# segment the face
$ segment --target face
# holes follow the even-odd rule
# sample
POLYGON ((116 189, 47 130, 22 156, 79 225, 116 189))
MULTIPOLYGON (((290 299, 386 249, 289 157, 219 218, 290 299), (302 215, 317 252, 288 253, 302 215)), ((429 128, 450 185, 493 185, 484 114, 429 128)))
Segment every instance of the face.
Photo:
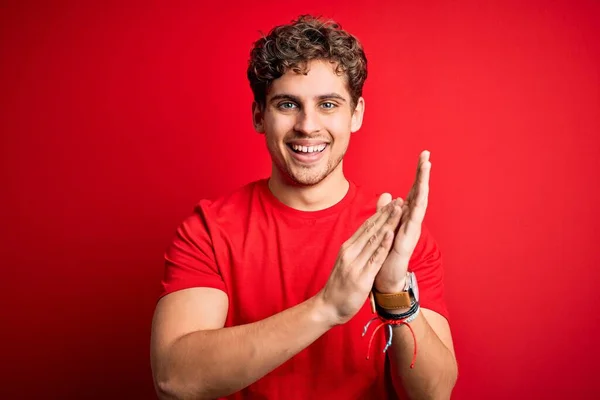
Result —
POLYGON ((257 131, 265 134, 266 143, 273 162, 282 178, 303 186, 316 185, 336 170, 342 168, 342 160, 348 147, 350 135, 361 127, 364 108, 364 101, 362 97, 357 101, 356 109, 352 109, 351 97, 346 85, 346 77, 335 73, 335 65, 328 62, 315 60, 310 62, 307 76, 290 71, 274 81, 268 91, 264 110, 253 104, 254 125, 257 131))

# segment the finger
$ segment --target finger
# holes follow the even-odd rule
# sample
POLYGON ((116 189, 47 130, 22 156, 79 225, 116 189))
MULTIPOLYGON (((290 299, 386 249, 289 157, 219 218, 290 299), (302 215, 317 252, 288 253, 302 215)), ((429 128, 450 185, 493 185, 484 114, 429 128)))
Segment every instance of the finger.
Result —
POLYGON ((381 241, 385 232, 380 230, 392 216, 396 217, 400 210, 395 201, 392 201, 381 210, 384 212, 376 214, 377 219, 373 221, 367 220, 367 226, 362 231, 360 235, 356 238, 354 242, 347 244, 347 246, 344 250, 344 254, 346 261, 354 265, 357 259, 367 246, 372 250, 359 265, 363 266, 372 252, 374 251, 381 241))
POLYGON ((399 225, 402 218, 402 214, 403 208, 402 209, 403 201, 400 197, 394 200, 394 201, 397 212, 391 212, 390 216, 384 225, 381 229, 383 231, 392 230, 390 231, 395 232, 399 225))
MULTIPOLYGON (((382 242, 387 232, 394 232, 400 221, 401 215, 401 208, 396 205, 389 217, 379 229, 377 233, 369 237, 361 251, 356 258, 355 262, 357 266, 363 267, 366 265, 382 242)), ((360 244, 360 238, 356 244, 360 244)))
POLYGON ((416 177, 418 181, 419 176, 419 172, 422 166, 425 162, 429 161, 430 157, 430 152, 427 150, 425 150, 420 153, 417 169, 417 175, 416 177))
MULTIPOLYGON (((418 178, 416 182, 416 186, 417 190, 414 196, 413 202, 416 213, 416 217, 424 217, 424 212, 427 206, 428 195, 429 191, 429 179, 431 166, 431 162, 429 161, 430 155, 430 151, 423 151, 420 158, 418 178)), ((410 217, 413 217, 412 212, 410 217)))
POLYGON ((423 164, 429 160, 430 155, 429 151, 425 150, 420 154, 416 171, 415 179, 407 197, 407 201, 410 203, 413 203, 418 195, 419 189, 420 189, 419 185, 422 179, 422 170, 423 164))
POLYGON ((364 272, 368 274, 374 278, 381 268, 387 257, 392 247, 393 241, 393 235, 391 231, 387 231, 384 235, 383 239, 375 251, 368 260, 363 270, 364 272))
POLYGON ((427 203, 429 191, 429 185, 431 166, 431 161, 425 161, 421 167, 421 171, 418 189, 419 187, 418 193, 416 197, 416 205, 422 205, 427 206, 427 203))
POLYGON ((377 210, 379 210, 383 207, 388 204, 392 201, 392 195, 389 193, 383 193, 379 198, 377 202, 377 210))
POLYGON ((377 222, 384 214, 386 219, 392 209, 393 205, 391 202, 386 205, 379 210, 372 216, 363 223, 352 236, 348 239, 347 244, 351 245, 356 242, 358 238, 366 232, 368 233, 374 231, 377 222))
POLYGON ((409 222, 414 223, 421 224, 424 219, 427 207, 428 207, 428 195, 429 191, 428 180, 430 165, 425 164, 422 168, 423 172, 423 178, 419 188, 419 193, 416 199, 409 216, 409 222))
POLYGON ((418 190, 417 195, 413 202, 409 206, 409 210, 404 210, 407 223, 405 229, 407 233, 413 230, 417 233, 424 219, 428 205, 429 185, 429 181, 431 166, 431 161, 425 161, 421 166, 421 170, 420 179, 418 183, 418 190))

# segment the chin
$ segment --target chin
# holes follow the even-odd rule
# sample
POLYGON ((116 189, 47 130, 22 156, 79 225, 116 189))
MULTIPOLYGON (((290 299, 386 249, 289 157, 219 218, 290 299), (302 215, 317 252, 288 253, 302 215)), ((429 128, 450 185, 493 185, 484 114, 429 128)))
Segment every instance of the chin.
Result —
POLYGON ((323 181, 336 170, 340 166, 343 156, 332 162, 332 158, 328 157, 324 159, 319 163, 311 166, 304 166, 300 165, 291 159, 286 159, 284 156, 272 154, 272 159, 275 160, 275 164, 282 178, 293 185, 308 187, 317 185, 323 181))
POLYGON ((321 175, 317 176, 291 176, 290 178, 297 184, 303 186, 312 186, 316 185, 322 181, 326 178, 326 175, 321 175))
POLYGON ((285 172, 285 174, 289 180, 298 185, 303 186, 312 186, 316 185, 325 179, 331 172, 330 170, 326 170, 314 171, 309 169, 305 170, 300 169, 296 168, 288 168, 285 172))

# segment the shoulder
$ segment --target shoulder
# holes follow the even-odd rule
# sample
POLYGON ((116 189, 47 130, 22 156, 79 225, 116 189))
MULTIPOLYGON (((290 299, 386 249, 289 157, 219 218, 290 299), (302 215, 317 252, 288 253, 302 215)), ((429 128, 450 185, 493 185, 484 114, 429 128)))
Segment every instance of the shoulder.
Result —
POLYGON ((260 192, 266 184, 266 179, 260 179, 248 183, 240 187, 214 198, 208 198, 202 199, 196 204, 194 209, 195 213, 200 215, 211 222, 220 223, 230 221, 233 217, 243 215, 255 203, 259 201, 260 192))
POLYGON ((200 199, 194 206, 193 212, 184 221, 210 233, 215 230, 219 230, 225 228, 231 228, 232 225, 237 226, 244 223, 244 218, 248 215, 250 210, 257 207, 260 202, 261 191, 263 186, 266 185, 266 180, 260 179, 251 182, 216 197, 200 199))
POLYGON ((180 253, 182 250, 187 253, 193 252, 199 249, 204 253, 211 253, 219 242, 218 238, 229 232, 231 233, 242 232, 249 207, 258 195, 257 191, 262 183, 258 180, 250 183, 214 198, 205 198, 198 201, 191 212, 180 222, 175 235, 168 249, 167 254, 180 253))

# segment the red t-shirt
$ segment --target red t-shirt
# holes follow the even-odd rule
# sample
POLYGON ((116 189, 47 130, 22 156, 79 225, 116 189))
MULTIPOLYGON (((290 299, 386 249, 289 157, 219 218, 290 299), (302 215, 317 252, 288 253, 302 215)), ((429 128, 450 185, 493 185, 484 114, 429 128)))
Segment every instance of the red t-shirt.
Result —
MULTIPOLYGON (((318 211, 306 212, 293 209, 280 202, 269 190, 267 180, 263 179, 249 184, 232 193, 214 200, 201 200, 194 211, 180 226, 165 255, 166 267, 162 295, 190 287, 211 287, 225 291, 230 301, 225 327, 246 324, 261 320, 305 301, 323 288, 335 263, 341 246, 376 209, 377 195, 368 194, 351 182, 346 196, 334 206, 318 211)), ((393 398, 386 357, 382 352, 386 341, 383 329, 379 330, 373 342, 370 359, 366 360, 369 335, 362 337, 363 326, 373 317, 368 299, 362 308, 348 323, 333 328, 305 349, 263 378, 228 398, 279 399, 356 399, 393 398)), ((421 306, 449 317, 443 297, 443 275, 440 250, 424 226, 408 268, 416 273, 419 285, 421 306)))

